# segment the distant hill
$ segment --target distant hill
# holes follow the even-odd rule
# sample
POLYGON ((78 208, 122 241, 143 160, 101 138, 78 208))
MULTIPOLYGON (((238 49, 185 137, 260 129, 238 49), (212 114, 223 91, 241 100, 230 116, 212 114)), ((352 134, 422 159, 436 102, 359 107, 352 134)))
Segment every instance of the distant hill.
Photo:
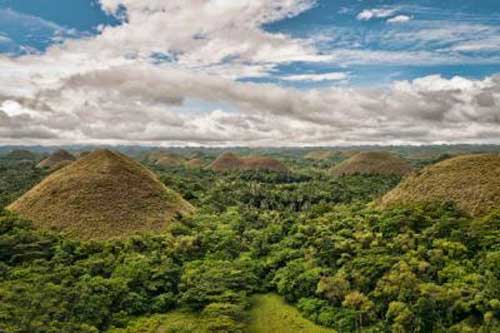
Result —
POLYGON ((244 171, 255 170, 253 171, 263 170, 284 173, 288 172, 287 167, 281 162, 269 157, 261 156, 254 156, 240 157, 232 153, 224 153, 218 157, 210 166, 212 170, 217 172, 234 171, 244 171))
POLYGON ((358 174, 377 175, 398 175, 403 176, 408 174, 413 170, 410 164, 401 158, 386 152, 360 152, 332 168, 332 173, 338 176, 358 174))
POLYGON ((379 202, 379 207, 384 208, 401 204, 421 203, 437 201, 445 202, 449 201, 453 202, 461 209, 473 216, 481 216, 487 214, 492 210, 500 207, 500 154, 482 154, 480 155, 466 155, 445 160, 434 165, 429 166, 409 177, 393 190, 386 194, 379 202))
POLYGON ((154 150, 156 151, 149 152, 143 155, 142 160, 147 163, 165 167, 180 166, 185 164, 186 160, 183 156, 166 151, 160 150, 154 150))
POLYGON ((323 150, 319 150, 317 151, 312 151, 308 153, 303 157, 306 159, 316 161, 320 161, 335 157, 338 153, 334 151, 323 150))
POLYGON ((7 158, 13 160, 27 160, 32 161, 37 159, 37 155, 32 152, 28 150, 13 150, 6 155, 7 158))
POLYGON ((65 161, 74 161, 76 160, 75 156, 74 156, 65 150, 59 149, 61 150, 58 150, 52 154, 47 158, 41 161, 37 166, 37 167, 42 168, 49 168, 49 169, 53 167, 59 163, 65 161))
POLYGON ((155 162, 155 165, 160 166, 166 167, 179 166, 185 165, 186 161, 182 156, 180 156, 173 154, 166 154, 161 157, 155 162))
POLYGON ((90 154, 92 152, 87 151, 83 151, 78 153, 77 152, 76 157, 79 159, 84 157, 90 154))
POLYGON ((204 163, 202 159, 196 158, 194 158, 186 162, 186 166, 193 168, 200 168, 202 167, 204 163))
POLYGON ((88 155, 50 175, 7 208, 31 220, 38 227, 60 230, 70 236, 85 239, 103 239, 126 236, 136 232, 163 230, 168 222, 177 214, 183 214, 192 211, 193 207, 176 193, 163 185, 154 174, 133 160, 121 154, 107 150, 100 150, 88 155))

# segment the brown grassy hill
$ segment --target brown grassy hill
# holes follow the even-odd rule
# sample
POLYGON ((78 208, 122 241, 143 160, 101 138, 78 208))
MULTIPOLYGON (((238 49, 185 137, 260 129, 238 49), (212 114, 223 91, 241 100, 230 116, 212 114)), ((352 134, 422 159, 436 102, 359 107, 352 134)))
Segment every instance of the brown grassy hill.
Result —
POLYGON ((103 239, 125 236, 136 232, 151 231, 161 231, 177 213, 183 214, 192 211, 193 207, 176 193, 163 185, 154 174, 133 160, 121 154, 105 150, 100 150, 86 156, 68 166, 53 173, 7 208, 33 221, 35 226, 63 231, 70 236, 85 239, 103 239))
POLYGON ((429 166, 409 177, 393 190, 385 195, 379 202, 379 206, 383 208, 400 204, 437 201, 452 201, 461 209, 473 216, 481 216, 487 214, 490 210, 500 207, 500 154, 483 154, 481 155, 465 155, 445 160, 434 165, 429 166))
POLYGON ((340 176, 345 175, 362 174, 385 175, 401 175, 401 176, 409 174, 412 170, 412 168, 410 164, 404 160, 396 156, 386 152, 361 152, 342 162, 333 168, 332 172, 336 175, 340 176))
POLYGON ((360 151, 341 151, 339 152, 340 156, 341 156, 345 158, 350 158, 360 153, 360 151))
POLYGON ((68 152, 64 150, 60 149, 55 152, 47 158, 41 161, 37 166, 37 167, 42 168, 51 168, 57 164, 63 161, 75 161, 76 159, 73 155, 68 152))
POLYGON ((156 160, 155 165, 160 166, 166 167, 179 166, 184 165, 186 161, 185 160, 182 156, 180 156, 172 154, 164 154, 156 160))
POLYGON ((92 152, 87 151, 84 151, 80 152, 75 156, 79 159, 84 157, 90 154, 92 152))
POLYGON ((277 172, 284 173, 288 172, 287 168, 284 164, 279 161, 269 157, 257 156, 250 156, 241 158, 242 164, 242 170, 264 170, 277 172))
POLYGON ((323 150, 321 151, 312 151, 308 153, 303 157, 306 159, 316 161, 320 161, 328 159, 336 156, 338 152, 323 150))
POLYGON ((199 168, 203 167, 204 161, 198 158, 194 158, 186 162, 186 166, 190 167, 191 168, 199 168))
POLYGON ((59 162, 49 168, 50 173, 51 172, 54 172, 67 166, 73 163, 73 161, 69 160, 66 160, 59 162))
POLYGON ((211 163, 209 167, 214 171, 219 172, 236 170, 240 169, 242 163, 241 162, 240 158, 236 155, 234 153, 226 152, 219 156, 216 160, 211 163))
POLYGON ((258 156, 254 156, 240 157, 232 153, 225 153, 220 156, 209 166, 213 171, 220 172, 240 170, 263 170, 279 172, 288 172, 288 169, 281 162, 269 157, 258 156))

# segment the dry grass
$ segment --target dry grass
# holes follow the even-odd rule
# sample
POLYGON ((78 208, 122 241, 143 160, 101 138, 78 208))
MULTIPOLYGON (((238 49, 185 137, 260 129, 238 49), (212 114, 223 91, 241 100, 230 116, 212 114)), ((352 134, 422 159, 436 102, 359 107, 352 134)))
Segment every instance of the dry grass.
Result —
POLYGON ((184 158, 180 156, 171 154, 166 154, 157 160, 156 159, 155 165, 165 167, 180 166, 185 165, 186 162, 184 158))
POLYGON ((58 150, 51 155, 47 158, 40 162, 37 166, 37 167, 42 168, 49 168, 49 169, 53 167, 59 163, 65 161, 75 161, 76 159, 73 155, 66 151, 61 149, 62 150, 58 150))
POLYGON ((482 154, 480 155, 465 155, 449 159, 427 167, 411 176, 382 198, 378 204, 382 208, 396 205, 436 201, 452 201, 461 209, 473 216, 482 216, 494 209, 500 207, 500 154, 482 154))
POLYGON ((210 166, 211 169, 218 172, 233 171, 238 170, 242 171, 247 170, 255 170, 253 171, 263 170, 284 173, 288 172, 287 167, 281 162, 269 157, 259 156, 254 156, 240 157, 232 153, 224 153, 215 160, 210 166))
POLYGON ((312 151, 308 153, 303 157, 306 159, 316 161, 320 161, 335 157, 338 153, 334 151, 321 150, 319 151, 312 151))
POLYGON ((385 175, 398 175, 403 176, 408 174, 413 170, 410 164, 401 158, 386 152, 362 152, 356 154, 347 160, 343 161, 332 169, 332 173, 338 176, 358 174, 385 175))
POLYGON ((186 162, 186 166, 190 167, 191 168, 199 168, 203 167, 204 164, 203 160, 202 160, 198 158, 194 158, 186 162))
POLYGON ((51 172, 54 172, 63 168, 73 163, 73 161, 69 160, 64 160, 55 164, 49 168, 50 173, 51 172))
POLYGON ((176 193, 163 185, 154 174, 133 160, 121 154, 105 150, 101 150, 88 155, 73 163, 53 173, 7 208, 33 221, 36 226, 59 230, 71 236, 83 239, 103 239, 125 236, 136 232, 153 231, 161 231, 176 213, 186 213, 192 211, 193 207, 176 193))

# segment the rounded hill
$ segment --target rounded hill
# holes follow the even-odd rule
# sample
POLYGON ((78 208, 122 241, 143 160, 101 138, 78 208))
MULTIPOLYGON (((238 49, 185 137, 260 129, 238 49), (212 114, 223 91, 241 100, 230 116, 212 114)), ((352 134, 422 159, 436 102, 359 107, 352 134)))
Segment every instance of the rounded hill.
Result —
POLYGON ((37 167, 42 168, 49 168, 49 169, 60 163, 64 161, 74 161, 76 160, 75 156, 74 156, 65 150, 61 149, 55 152, 47 158, 41 161, 37 166, 37 167))
POLYGON ((154 174, 135 161, 124 155, 106 150, 101 150, 92 153, 65 167, 51 174, 40 183, 7 208, 33 221, 34 225, 42 228, 59 230, 73 237, 84 239, 105 239, 129 235, 137 232, 152 231, 161 231, 174 216, 192 211, 193 207, 176 193, 163 185, 154 174))
POLYGON ((481 216, 487 214, 494 209, 500 207, 500 154, 482 154, 480 155, 465 155, 445 160, 434 165, 429 166, 409 177, 393 190, 386 194, 379 202, 380 208, 404 204, 435 202, 454 202, 458 208, 473 216, 481 216))
POLYGON ((257 171, 262 170, 283 173, 289 172, 288 171, 287 167, 281 162, 270 157, 260 156, 252 156, 240 157, 232 153, 224 153, 217 158, 210 166, 212 170, 217 172, 234 171, 251 171, 249 170, 257 171))
POLYGON ((157 160, 156 159, 155 165, 163 167, 167 167, 180 166, 184 165, 186 161, 185 160, 182 156, 175 155, 173 154, 166 154, 162 156, 157 160))
POLYGON ((306 159, 316 161, 320 161, 335 157, 338 153, 334 151, 322 150, 318 150, 316 151, 312 151, 308 153, 303 157, 306 159))
POLYGON ((361 152, 340 163, 333 168, 332 169, 333 174, 339 176, 359 174, 374 175, 396 175, 403 176, 409 174, 412 170, 411 165, 403 159, 387 152, 361 152))
POLYGON ((193 158, 186 162, 186 165, 191 168, 200 168, 202 167, 204 163, 202 159, 198 158, 193 158))

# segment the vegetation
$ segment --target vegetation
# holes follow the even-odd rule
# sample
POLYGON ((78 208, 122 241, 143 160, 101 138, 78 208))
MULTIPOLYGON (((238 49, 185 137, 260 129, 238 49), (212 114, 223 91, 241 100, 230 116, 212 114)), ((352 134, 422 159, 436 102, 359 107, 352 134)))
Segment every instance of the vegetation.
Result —
POLYGON ((447 159, 441 162, 423 169, 410 177, 383 198, 380 203, 380 207, 385 207, 416 202, 432 202, 436 201, 443 202, 450 201, 454 203, 465 212, 474 216, 484 216, 499 206, 500 200, 500 154, 483 154, 481 155, 468 155, 447 159))
MULTIPOLYGON (((163 233, 153 232, 117 239, 90 241, 70 239, 60 234, 33 227, 31 223, 7 211, 0 212, 0 333, 72 333, 269 332, 377 332, 498 333, 500 325, 500 207, 481 217, 472 217, 448 202, 409 203, 381 210, 370 207, 371 202, 396 186, 400 178, 396 176, 370 175, 332 176, 308 160, 298 158, 293 173, 239 171, 223 173, 197 168, 152 166, 163 183, 191 201, 197 208, 196 212, 171 222, 163 233)), ((283 160, 297 158, 283 152, 283 160)), ((59 171, 64 172, 80 162, 59 171)))
POLYGON ((304 156, 304 158, 309 160, 320 161, 329 159, 334 157, 338 154, 336 152, 328 150, 320 150, 316 151, 312 151, 308 153, 304 156))
POLYGON ((193 207, 172 190, 167 189, 153 174, 134 161, 123 155, 104 150, 93 153, 50 175, 39 184, 8 207, 8 209, 32 220, 36 226, 64 231, 68 236, 84 239, 103 239, 128 235, 140 231, 160 231, 177 214, 189 212, 193 207))
POLYGON ((397 175, 402 176, 406 175, 412 171, 411 165, 403 159, 401 158, 386 152, 361 152, 344 161, 333 168, 332 171, 335 175, 348 175, 361 174, 384 175, 397 175))
POLYGON ((10 204, 35 185, 45 176, 45 172, 35 167, 35 163, 21 163, 16 159, 9 159, 7 160, 0 160, 0 209, 10 204))

